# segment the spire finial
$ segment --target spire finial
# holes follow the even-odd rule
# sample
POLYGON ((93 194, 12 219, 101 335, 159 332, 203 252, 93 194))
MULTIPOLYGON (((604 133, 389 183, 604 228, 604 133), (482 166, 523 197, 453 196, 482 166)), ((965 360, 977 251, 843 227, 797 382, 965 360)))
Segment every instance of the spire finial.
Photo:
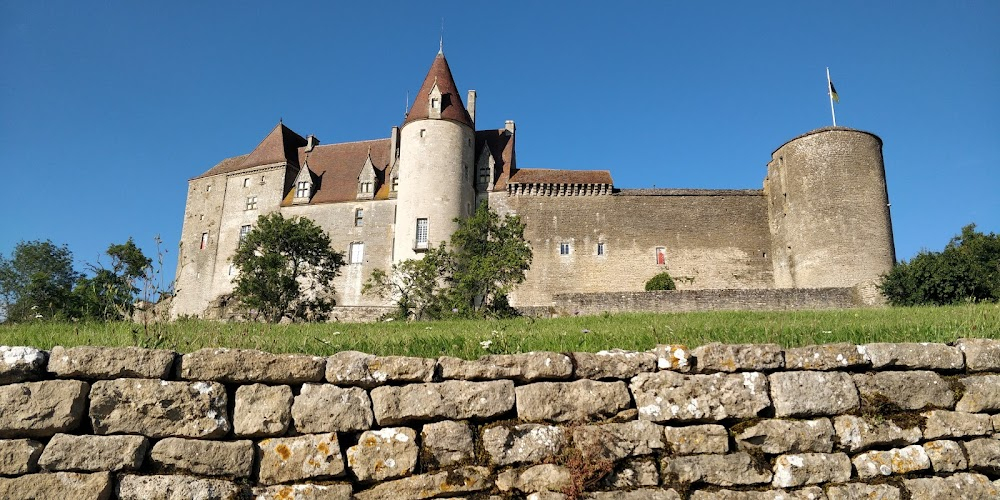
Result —
POLYGON ((442 16, 441 23, 441 32, 439 42, 439 50, 438 54, 444 55, 443 54, 443 43, 444 23, 444 19, 442 16))

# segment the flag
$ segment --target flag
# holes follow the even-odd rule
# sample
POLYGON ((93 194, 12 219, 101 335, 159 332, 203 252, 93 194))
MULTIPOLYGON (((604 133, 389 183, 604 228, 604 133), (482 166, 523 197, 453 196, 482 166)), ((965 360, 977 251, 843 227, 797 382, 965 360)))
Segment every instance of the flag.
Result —
POLYGON ((828 80, 829 84, 829 89, 830 95, 833 101, 839 103, 839 97, 835 88, 832 82, 832 80, 828 80))

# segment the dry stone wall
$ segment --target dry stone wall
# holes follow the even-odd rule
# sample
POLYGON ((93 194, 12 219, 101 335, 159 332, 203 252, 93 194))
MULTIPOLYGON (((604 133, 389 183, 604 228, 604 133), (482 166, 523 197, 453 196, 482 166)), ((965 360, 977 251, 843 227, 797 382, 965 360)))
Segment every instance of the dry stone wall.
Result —
POLYGON ((417 499, 440 498, 495 499, 863 499, 1000 498, 1000 340, 964 339, 952 344, 836 344, 784 349, 776 345, 662 345, 646 352, 555 353, 549 352, 488 356, 472 361, 448 357, 429 359, 342 352, 326 357, 208 348, 188 354, 137 348, 55 347, 49 352, 27 347, 0 347, 0 499, 417 499))

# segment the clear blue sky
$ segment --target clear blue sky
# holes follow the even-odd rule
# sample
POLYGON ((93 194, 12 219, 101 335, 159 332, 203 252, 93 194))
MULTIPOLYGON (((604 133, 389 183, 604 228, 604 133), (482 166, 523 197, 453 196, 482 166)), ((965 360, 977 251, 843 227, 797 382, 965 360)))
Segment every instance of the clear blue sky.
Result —
POLYGON ((7 256, 19 240, 47 239, 68 244, 79 264, 95 261, 108 245, 132 237, 151 255, 154 235, 161 235, 167 251, 164 274, 173 277, 188 180, 224 158, 249 152, 281 118, 298 134, 315 134, 325 143, 387 137, 391 126, 402 122, 406 93, 414 95, 437 51, 443 16, 445 25, 445 51, 461 91, 477 89, 479 128, 502 127, 505 119, 517 120, 519 167, 609 169, 619 187, 760 188, 771 151, 798 134, 831 124, 824 68, 829 66, 840 97, 837 124, 874 132, 883 139, 897 257, 909 259, 922 248, 938 250, 967 223, 1000 233, 1000 1, 899 2, 481 2, 240 2, 0 1, 0 251, 7 256))

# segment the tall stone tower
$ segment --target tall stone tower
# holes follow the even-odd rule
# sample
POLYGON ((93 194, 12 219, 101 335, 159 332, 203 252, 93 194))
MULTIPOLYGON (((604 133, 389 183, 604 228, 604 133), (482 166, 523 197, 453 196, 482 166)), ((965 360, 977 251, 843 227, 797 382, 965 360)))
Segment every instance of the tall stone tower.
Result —
POLYGON ((894 247, 885 177, 881 139, 872 133, 841 127, 829 127, 812 131, 791 140, 772 153, 764 188, 767 199, 772 245, 775 285, 779 288, 844 287, 872 281, 890 270, 895 261, 894 247))
POLYGON ((403 123, 400 134, 399 179, 393 252, 393 262, 419 257, 430 246, 436 247, 447 240, 457 227, 453 219, 470 216, 474 199, 473 170, 475 136, 473 121, 463 104, 443 52, 438 52, 403 123))

